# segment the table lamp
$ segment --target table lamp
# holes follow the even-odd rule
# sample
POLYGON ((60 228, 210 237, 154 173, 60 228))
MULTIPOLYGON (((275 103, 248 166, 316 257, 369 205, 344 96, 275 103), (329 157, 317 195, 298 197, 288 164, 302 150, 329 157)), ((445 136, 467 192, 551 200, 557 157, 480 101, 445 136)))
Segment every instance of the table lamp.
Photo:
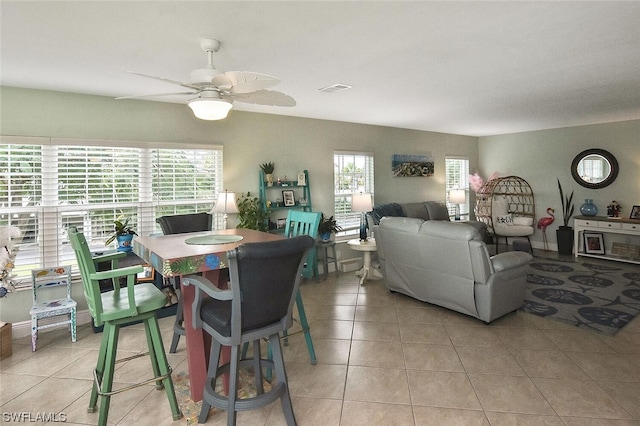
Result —
POLYGON ((212 213, 223 213, 223 229, 227 229, 228 213, 238 213, 239 211, 236 202, 236 198, 235 193, 226 191, 219 193, 217 201, 212 210, 212 213))
POLYGON ((449 191, 449 201, 451 204, 455 204, 455 221, 460 221, 460 203, 464 203, 466 200, 466 195, 465 190, 461 189, 453 189, 449 191))
POLYGON ((367 241, 367 227, 366 212, 370 212, 373 208, 372 204, 371 195, 367 193, 361 193, 357 194, 352 194, 352 206, 351 210, 354 212, 362 212, 360 227, 360 241, 367 241))

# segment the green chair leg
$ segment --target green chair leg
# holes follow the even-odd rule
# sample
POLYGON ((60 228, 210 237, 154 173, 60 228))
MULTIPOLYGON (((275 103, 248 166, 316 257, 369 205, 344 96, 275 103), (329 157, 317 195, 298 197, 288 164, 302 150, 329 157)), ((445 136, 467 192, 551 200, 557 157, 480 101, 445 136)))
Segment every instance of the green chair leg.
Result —
POLYGON ((98 358, 96 365, 95 372, 95 376, 98 383, 94 380, 89 405, 87 411, 88 412, 93 414, 96 410, 97 401, 99 388, 98 387, 101 382, 104 373, 105 365, 106 354, 109 343, 109 334, 103 331, 102 336, 98 358))
MULTIPOLYGON (((158 364, 158 360, 155 352, 154 345, 150 330, 151 327, 149 323, 150 318, 144 320, 145 326, 145 332, 147 340, 148 349, 153 373, 155 378, 161 375, 158 364)), ((156 389, 161 390, 163 386, 162 381, 158 380, 156 383, 156 389)))
POLYGON ((107 425, 107 422, 112 388, 115 369, 117 347, 117 343, 120 326, 106 323, 103 332, 103 333, 107 333, 108 342, 107 347, 105 350, 106 354, 105 358, 104 373, 100 385, 100 389, 101 395, 98 425, 107 425))
POLYGON ((173 416, 173 420, 179 420, 183 417, 179 408, 169 365, 167 360, 159 327, 156 316, 153 316, 145 321, 146 326, 151 339, 153 348, 150 347, 150 351, 153 349, 160 375, 167 375, 162 381, 164 386, 173 416))

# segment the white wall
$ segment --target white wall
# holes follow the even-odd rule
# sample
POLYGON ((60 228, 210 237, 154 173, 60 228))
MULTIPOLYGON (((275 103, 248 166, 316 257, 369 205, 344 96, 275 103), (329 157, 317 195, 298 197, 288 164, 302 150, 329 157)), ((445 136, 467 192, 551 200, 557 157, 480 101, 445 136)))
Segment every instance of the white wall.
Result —
MULTIPOLYGON (((497 170, 503 175, 517 175, 527 180, 533 189, 536 206, 536 221, 545 215, 546 207, 553 207, 556 212, 556 219, 552 226, 548 228, 547 235, 550 247, 556 249, 555 229, 562 224, 562 209, 556 180, 558 177, 566 194, 574 190, 575 211, 574 215, 580 215, 579 208, 586 198, 592 198, 599 210, 598 215, 606 215, 606 206, 615 200, 622 204, 622 214, 628 218, 632 205, 640 205, 640 120, 529 132, 479 138, 479 155, 481 166, 481 176, 486 177, 497 170), (591 148, 600 148, 611 152, 618 160, 620 171, 616 181, 609 186, 601 189, 589 189, 581 186, 572 179, 570 168, 571 162, 578 153, 591 148)), ((531 237, 534 247, 542 248, 542 233, 537 229, 535 234, 531 237)))
MULTIPOLYGON (((462 136, 338 122, 232 111, 227 119, 215 123, 196 119, 186 105, 128 100, 116 100, 104 97, 0 87, 0 134, 8 135, 174 142, 177 144, 191 142, 224 146, 224 187, 231 191, 257 193, 259 164, 269 161, 276 163, 275 175, 293 177, 301 170, 308 169, 314 210, 333 215, 333 151, 337 149, 375 152, 375 170, 376 203, 418 200, 444 200, 444 157, 448 154, 469 156, 471 171, 478 168, 477 138, 462 136), (430 178, 393 178, 391 172, 391 154, 431 154, 435 159, 435 176, 430 178)), ((13 322, 27 320, 30 303, 30 292, 20 292, 0 301, 2 321, 13 322)), ((235 226, 235 216, 230 214, 229 226, 235 226)), ((82 300, 82 292, 75 294, 82 300)))

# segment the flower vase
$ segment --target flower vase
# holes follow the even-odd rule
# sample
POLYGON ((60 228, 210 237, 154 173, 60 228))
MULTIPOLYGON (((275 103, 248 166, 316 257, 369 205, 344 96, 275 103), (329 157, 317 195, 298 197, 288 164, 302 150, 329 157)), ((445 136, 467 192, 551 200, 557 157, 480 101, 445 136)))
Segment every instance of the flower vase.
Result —
POLYGON ((585 202, 581 205, 580 210, 581 214, 584 216, 596 216, 598 212, 598 207, 594 204, 592 199, 585 199, 585 202))
POLYGON ((271 174, 266 174, 265 177, 267 182, 267 186, 270 187, 274 186, 273 185, 273 175, 271 174))
POLYGON ((125 235, 120 235, 116 237, 118 244, 117 252, 118 251, 125 252, 129 252, 132 250, 132 246, 131 246, 134 235, 132 234, 127 234, 125 235))

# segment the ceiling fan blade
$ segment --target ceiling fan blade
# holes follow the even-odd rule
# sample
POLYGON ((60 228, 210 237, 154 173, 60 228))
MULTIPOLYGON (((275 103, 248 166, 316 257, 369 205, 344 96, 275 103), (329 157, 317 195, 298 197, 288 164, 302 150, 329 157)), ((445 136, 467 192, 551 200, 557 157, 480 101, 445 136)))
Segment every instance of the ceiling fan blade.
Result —
POLYGON ((278 78, 268 75, 259 73, 242 71, 228 71, 213 78, 212 83, 220 89, 235 94, 249 93, 268 88, 273 86, 281 82, 278 78))
POLYGON ((129 99, 138 99, 152 97, 166 96, 181 95, 195 95, 199 92, 176 92, 172 93, 157 93, 147 94, 135 95, 119 97, 115 98, 116 100, 129 99))
POLYGON ((278 91, 263 90, 259 90, 251 93, 234 93, 221 96, 225 99, 246 103, 261 105, 275 106, 288 107, 292 107, 296 105, 296 101, 290 96, 278 91))
POLYGON ((197 90, 201 90, 198 86, 191 84, 165 78, 161 77, 153 76, 135 72, 131 71, 127 71, 128 73, 140 76, 157 80, 172 84, 175 84, 183 87, 192 89, 197 90))

